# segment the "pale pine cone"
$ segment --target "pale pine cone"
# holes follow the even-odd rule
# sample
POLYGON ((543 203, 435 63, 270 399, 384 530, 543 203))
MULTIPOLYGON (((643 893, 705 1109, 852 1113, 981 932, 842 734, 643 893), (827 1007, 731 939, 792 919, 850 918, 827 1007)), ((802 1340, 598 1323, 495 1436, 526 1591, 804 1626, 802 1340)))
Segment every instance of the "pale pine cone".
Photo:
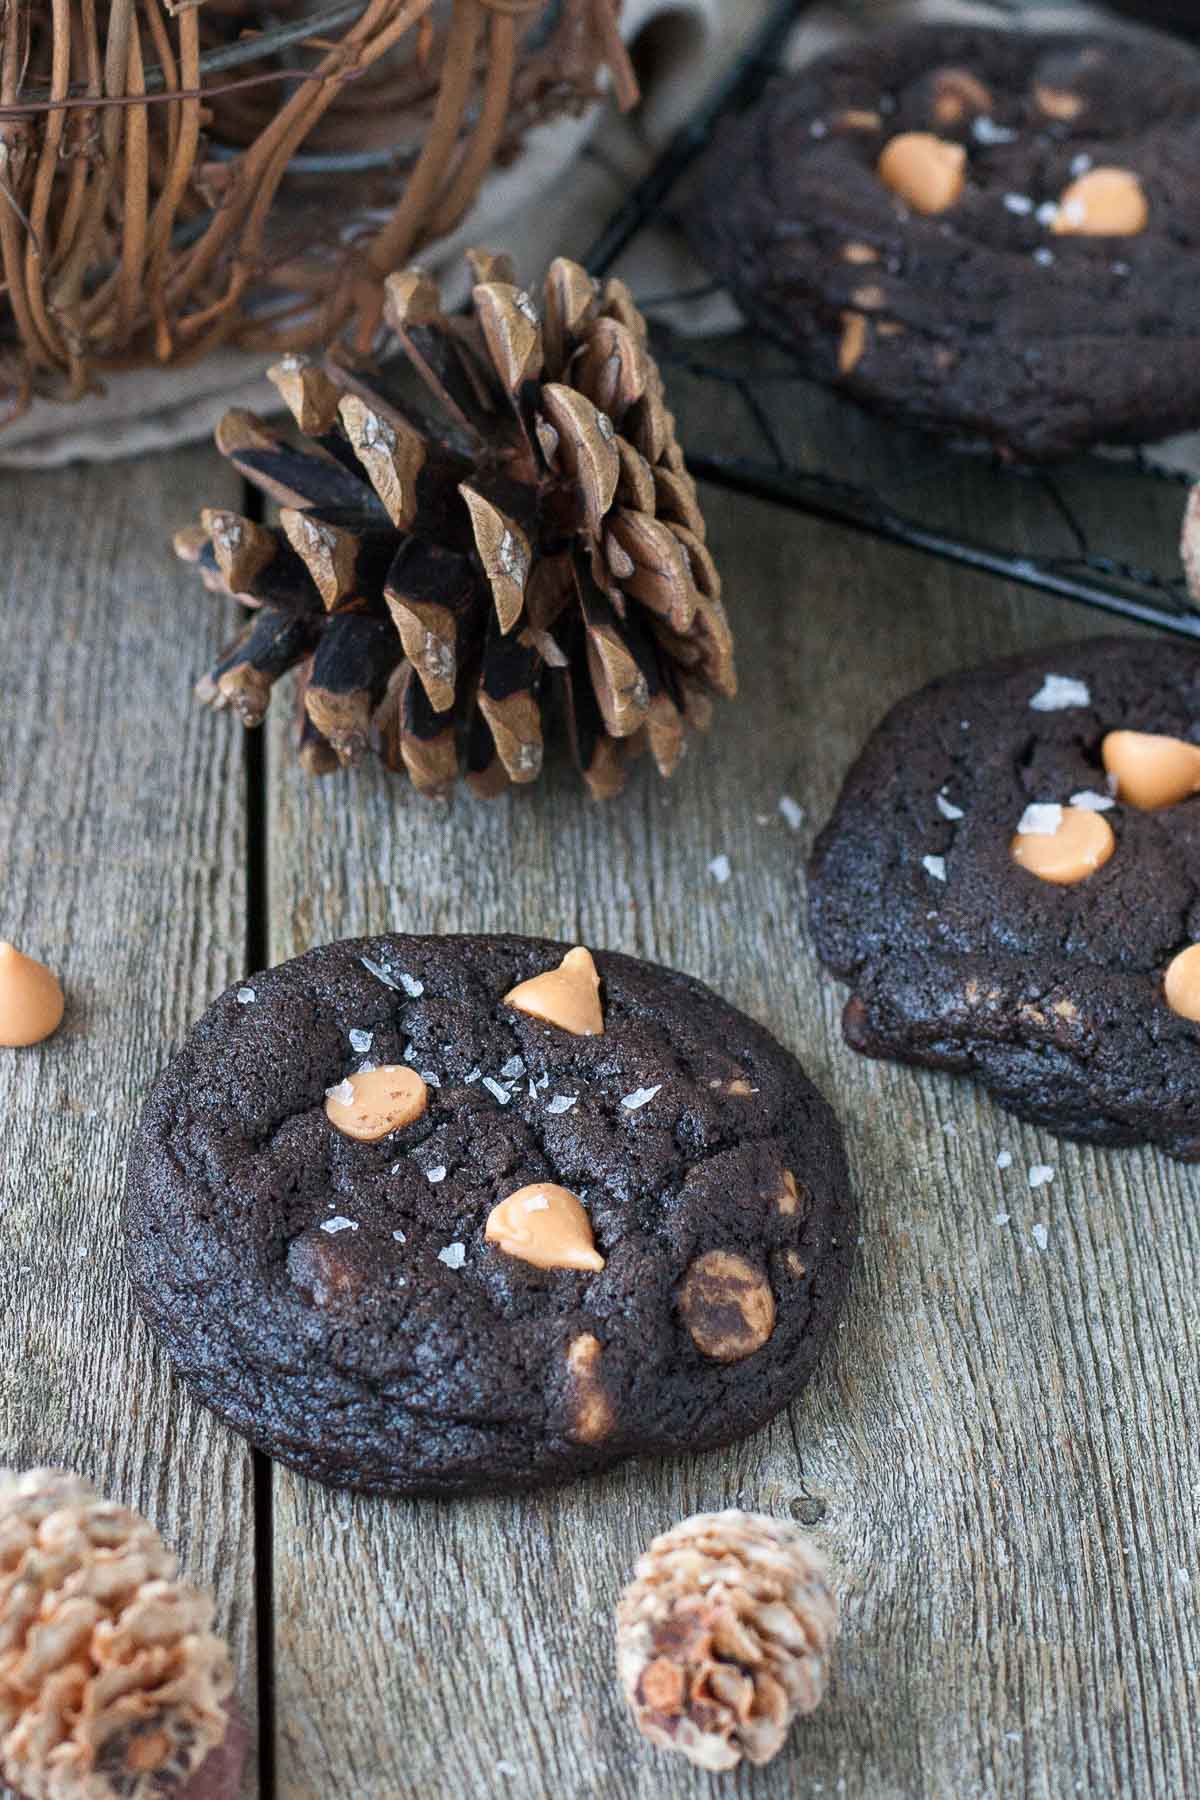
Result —
POLYGON ((178 1579, 177 1562, 152 1526, 134 1512, 100 1498, 91 1486, 65 1471, 35 1470, 21 1475, 0 1471, 0 1773, 27 1800, 156 1800, 181 1791, 227 1733, 233 1676, 227 1648, 210 1630, 213 1605, 206 1595, 178 1579))
POLYGON ((837 1632, 837 1605, 816 1547, 790 1523, 734 1510, 692 1517, 656 1539, 637 1563, 635 1580, 627 1587, 618 1606, 618 1674, 641 1731, 653 1742, 713 1771, 731 1769, 743 1759, 763 1765, 780 1750, 794 1716, 814 1710, 824 1694, 828 1656, 837 1632))

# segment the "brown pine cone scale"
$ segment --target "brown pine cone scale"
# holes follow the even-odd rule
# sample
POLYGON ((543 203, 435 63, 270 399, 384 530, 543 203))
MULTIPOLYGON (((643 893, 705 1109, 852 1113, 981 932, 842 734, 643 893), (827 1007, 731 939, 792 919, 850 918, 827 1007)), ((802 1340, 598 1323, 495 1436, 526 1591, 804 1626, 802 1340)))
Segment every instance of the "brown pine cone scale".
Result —
POLYGON ((300 760, 316 774, 374 753, 425 793, 446 793, 461 774, 476 793, 492 795, 539 777, 547 732, 561 724, 589 790, 599 798, 618 792, 633 758, 647 750, 664 776, 675 771, 689 730, 707 729, 713 697, 735 693, 732 642, 694 484, 685 469, 642 318, 619 280, 600 287, 578 265, 559 258, 547 273, 540 312, 502 256, 471 252, 477 282, 466 315, 445 315, 433 280, 412 269, 388 279, 386 317, 403 357, 365 369, 289 356, 269 372, 303 439, 300 443, 242 409, 225 415, 216 442, 235 467, 279 509, 276 524, 210 508, 175 544, 211 589, 252 608, 252 618, 196 689, 201 700, 260 725, 276 681, 290 669, 299 673, 300 760), (413 371, 425 399, 413 402, 413 371))

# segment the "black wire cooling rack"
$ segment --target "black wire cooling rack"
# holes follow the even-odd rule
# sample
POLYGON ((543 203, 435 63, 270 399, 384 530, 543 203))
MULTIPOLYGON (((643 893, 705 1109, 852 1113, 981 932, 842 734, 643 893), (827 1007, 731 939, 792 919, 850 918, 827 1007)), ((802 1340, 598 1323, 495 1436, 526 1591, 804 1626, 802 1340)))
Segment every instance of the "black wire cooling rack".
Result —
MULTIPOLYGON (((716 283, 685 293, 637 296, 650 324, 657 357, 679 380, 721 385, 738 393, 746 429, 736 447, 688 441, 687 461, 695 476, 715 485, 802 512, 1057 596, 1185 636, 1200 638, 1200 612, 1189 595, 1180 566, 1178 535, 1189 475, 1141 451, 1101 451, 1052 469, 1030 468, 947 448, 928 435, 864 415, 852 402, 812 382, 785 349, 744 336, 702 344, 681 335, 655 315, 720 292, 716 283), (1020 546, 961 534, 963 478, 968 464, 974 473, 972 493, 979 509, 979 468, 987 468, 983 508, 989 519, 1004 519, 1020 488, 1020 546), (1146 520, 1138 542, 1152 542, 1155 568, 1129 560, 1128 547, 1109 542, 1116 520, 1146 520), (842 428, 801 434, 788 421, 817 416, 842 428), (845 468, 832 466, 831 445, 841 442, 845 468), (803 405, 785 403, 799 389, 803 405)), ((679 233, 671 198, 723 118, 753 103, 771 78, 784 71, 784 48, 810 0, 778 0, 752 39, 612 216, 585 259, 593 275, 607 274, 639 234, 651 226, 679 233)), ((1010 22, 1021 6, 997 0, 996 15, 1010 22)), ((689 416, 701 416, 704 408, 690 405, 689 416)))

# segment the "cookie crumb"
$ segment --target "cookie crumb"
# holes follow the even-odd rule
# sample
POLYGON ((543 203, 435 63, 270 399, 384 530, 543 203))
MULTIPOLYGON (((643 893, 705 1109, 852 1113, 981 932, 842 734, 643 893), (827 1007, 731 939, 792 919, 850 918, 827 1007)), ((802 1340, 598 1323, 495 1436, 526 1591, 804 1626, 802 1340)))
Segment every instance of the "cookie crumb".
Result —
POLYGON ((465 1261, 466 1252, 464 1243, 456 1240, 437 1252, 437 1259, 453 1270, 461 1269, 465 1261))

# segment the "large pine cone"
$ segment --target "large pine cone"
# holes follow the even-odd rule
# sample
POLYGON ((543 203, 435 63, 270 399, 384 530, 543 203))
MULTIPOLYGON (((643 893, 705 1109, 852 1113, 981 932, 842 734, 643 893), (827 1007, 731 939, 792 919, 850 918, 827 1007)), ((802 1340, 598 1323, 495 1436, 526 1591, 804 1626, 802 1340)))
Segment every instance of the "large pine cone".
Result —
POLYGON ((650 1740, 712 1771, 733 1768, 743 1759, 764 1764, 780 1750, 794 1716, 814 1710, 824 1693, 827 1662, 837 1630, 837 1605, 815 1546, 790 1523, 729 1509, 690 1518, 651 1543, 618 1606, 617 1671, 639 1727, 650 1740))
POLYGON ((27 1800, 161 1800, 169 1794, 231 1800, 238 1787, 238 1766, 222 1753, 243 1728, 230 1728, 231 1663, 226 1646, 211 1631, 212 1606, 208 1596, 177 1578, 177 1562, 152 1526, 126 1508, 102 1500, 88 1484, 63 1471, 37 1470, 21 1475, 0 1474, 0 1774, 27 1800))
POLYGON ((541 316, 504 257, 472 252, 473 300, 467 316, 445 316, 432 279, 415 270, 388 278, 386 316, 405 356, 367 371, 287 357, 269 372, 309 444, 294 447, 250 413, 231 412, 218 428, 217 443, 251 482, 283 507, 275 529, 218 509, 176 540, 180 555, 199 564, 209 585, 257 609, 254 621, 200 686, 201 697, 258 725, 277 677, 294 666, 302 678, 301 760, 315 773, 357 760, 369 746, 425 793, 448 791, 461 770, 474 791, 489 795, 539 776, 549 717, 562 720, 587 787, 599 798, 620 790, 629 760, 647 748, 665 776, 678 765, 687 726, 706 727, 711 695, 735 692, 732 644, 693 482, 686 472, 642 318, 619 280, 599 287, 578 265, 560 258, 548 270, 541 316), (435 405, 427 417, 409 397, 414 369, 435 405))

